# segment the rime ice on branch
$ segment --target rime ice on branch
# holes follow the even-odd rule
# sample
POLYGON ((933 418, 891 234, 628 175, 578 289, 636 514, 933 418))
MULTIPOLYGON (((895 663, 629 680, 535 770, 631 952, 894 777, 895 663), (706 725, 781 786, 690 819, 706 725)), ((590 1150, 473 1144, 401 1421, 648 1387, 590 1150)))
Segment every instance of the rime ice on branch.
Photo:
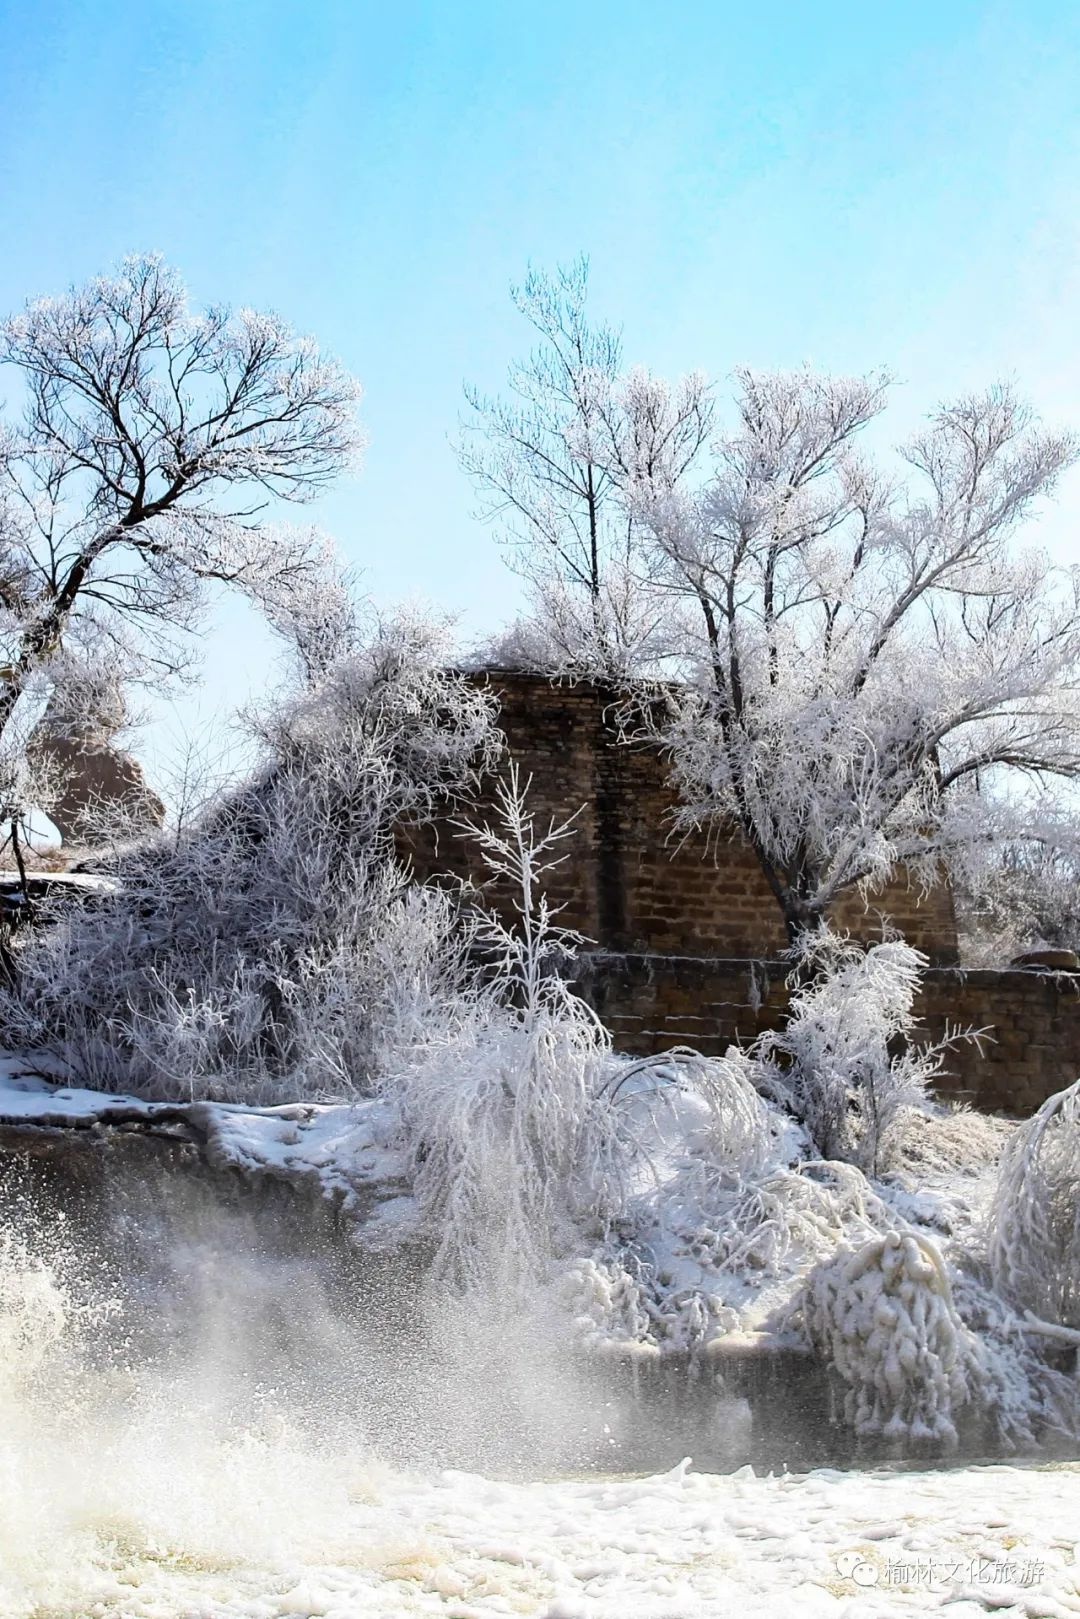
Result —
POLYGON ((816 928, 835 897, 852 886, 879 886, 901 865, 929 884, 951 863, 977 861, 1003 839, 1055 842, 1075 834, 1048 795, 1021 802, 1007 783, 1016 776, 1043 786, 1079 774, 1080 575, 1014 543, 1019 526, 1077 455, 1074 439, 1044 430, 1005 387, 943 407, 903 453, 910 478, 898 482, 859 453, 857 439, 885 404, 885 379, 741 372, 737 427, 718 442, 710 478, 691 492, 662 455, 643 454, 627 484, 628 508, 661 586, 679 604, 681 633, 671 649, 691 679, 689 689, 671 691, 654 728, 671 751, 688 825, 737 826, 756 853, 793 939, 816 928))
POLYGON ((100 701, 101 669, 109 669, 112 687, 166 678, 184 668, 208 587, 228 585, 254 601, 308 659, 318 660, 316 625, 340 616, 342 589, 325 542, 318 534, 268 522, 271 501, 305 502, 352 463, 361 445, 355 417, 360 388, 340 365, 273 315, 214 306, 195 315, 178 276, 157 257, 138 257, 65 296, 40 300, 0 327, 0 360, 21 377, 25 404, 22 421, 0 437, 0 770, 11 777, 25 759, 36 712, 62 687, 64 707, 74 711, 83 695, 100 701))

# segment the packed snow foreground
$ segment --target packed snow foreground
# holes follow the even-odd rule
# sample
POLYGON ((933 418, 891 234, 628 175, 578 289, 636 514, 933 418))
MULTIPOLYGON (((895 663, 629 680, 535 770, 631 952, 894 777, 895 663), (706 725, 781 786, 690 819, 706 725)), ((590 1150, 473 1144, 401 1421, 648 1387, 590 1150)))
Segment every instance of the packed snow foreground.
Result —
POLYGON ((8 1616, 239 1619, 401 1619, 425 1615, 470 1619, 524 1614, 541 1619, 719 1619, 734 1615, 862 1616, 943 1609, 954 1619, 1000 1612, 1029 1619, 1057 1619, 1080 1612, 1076 1508, 1080 1473, 1074 1466, 1033 1472, 1003 1466, 919 1474, 702 1475, 682 1467, 664 1476, 512 1483, 459 1472, 410 1477, 338 1455, 317 1457, 290 1447, 287 1435, 230 1447, 197 1441, 162 1455, 156 1468, 134 1451, 127 1479, 100 1468, 95 1499, 84 1500, 76 1536, 55 1522, 26 1535, 33 1502, 0 1503, 0 1609, 8 1616))

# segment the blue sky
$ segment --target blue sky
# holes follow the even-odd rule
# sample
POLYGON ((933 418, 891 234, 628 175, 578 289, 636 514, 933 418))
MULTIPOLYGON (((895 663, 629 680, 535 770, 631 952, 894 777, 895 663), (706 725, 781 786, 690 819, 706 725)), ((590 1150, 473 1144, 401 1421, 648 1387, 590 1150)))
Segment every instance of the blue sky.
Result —
MULTIPOLYGON (((902 380, 892 422, 899 437, 939 397, 1007 374, 1051 417, 1080 426, 1080 7, 1063 0, 1005 4, 910 0, 903 4, 563 3, 370 6, 361 0, 185 0, 42 0, 0 6, 0 309, 101 271, 129 250, 159 249, 184 272, 194 297, 273 307, 341 355, 363 381, 369 446, 363 473, 316 510, 380 599, 424 595, 460 612, 477 633, 511 616, 517 589, 486 529, 471 519, 472 496, 449 446, 466 377, 493 388, 528 338, 506 295, 530 259, 544 265, 589 252, 596 311, 623 323, 628 357, 667 371, 813 363, 842 371, 886 365, 902 380)), ((271 648, 242 611, 225 608, 207 645, 207 693, 160 711, 147 750, 266 686, 271 648)), ((1075 554, 1080 478, 1072 477, 1045 532, 1061 556, 1075 554)))

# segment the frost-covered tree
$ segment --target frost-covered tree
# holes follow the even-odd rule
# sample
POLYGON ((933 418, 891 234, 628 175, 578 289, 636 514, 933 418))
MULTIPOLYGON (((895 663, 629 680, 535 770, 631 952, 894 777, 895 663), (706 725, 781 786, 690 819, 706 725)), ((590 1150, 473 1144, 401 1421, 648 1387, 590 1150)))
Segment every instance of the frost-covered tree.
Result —
POLYGON ((650 573, 693 616, 681 618, 680 656, 686 681, 649 707, 651 730, 670 750, 682 799, 681 825, 740 832, 755 853, 793 941, 816 929, 838 895, 854 887, 875 888, 904 868, 918 881, 931 884, 950 861, 972 861, 1005 838, 1056 843, 1068 834, 1048 787, 1080 775, 1080 570, 1054 568, 1043 554, 1017 547, 1018 529, 1077 454, 1072 437, 1045 430, 1004 386, 944 407, 900 454, 906 476, 891 476, 859 452, 860 435, 886 404, 885 379, 826 377, 803 371, 790 374, 739 373, 738 423, 718 444, 708 480, 691 492, 661 452, 641 457, 629 501, 650 573))
POLYGON ((0 363, 22 380, 23 411, 0 438, 0 755, 11 764, 24 754, 34 716, 58 685, 67 686, 67 706, 96 687, 87 672, 108 667, 117 682, 165 677, 183 667, 207 588, 217 583, 242 591, 305 648, 313 636, 293 631, 316 624, 342 596, 318 534, 269 523, 268 503, 308 501, 350 464, 360 444, 355 415, 359 387, 340 365, 273 315, 218 306, 194 313, 178 276, 157 257, 134 257, 108 275, 58 297, 41 299, 0 326, 0 363))
POLYGON ((1080 862, 1074 830, 1065 847, 1054 844, 1007 844, 976 865, 970 875, 964 870, 957 874, 956 897, 963 961, 971 966, 999 966, 1032 949, 1080 950, 1080 862))
POLYGON ((114 865, 118 888, 27 937, 18 954, 17 985, 0 999, 5 1040, 47 1052, 72 1078, 99 1088, 174 1099, 275 1100, 348 1095, 369 1087, 390 1051, 416 1041, 432 1019, 441 1026, 458 987, 467 937, 448 891, 414 884, 397 854, 396 832, 456 802, 479 769, 492 764, 497 742, 489 697, 462 675, 447 671, 449 640, 426 621, 401 619, 376 626, 314 685, 263 715, 257 726, 262 760, 244 784, 214 798, 192 821, 121 851, 114 865))
POLYGON ((538 665, 618 679, 652 661, 662 644, 666 599, 639 587, 644 560, 637 546, 635 527, 618 496, 629 467, 662 452, 667 476, 678 479, 689 470, 706 440, 713 408, 702 376, 688 376, 672 389, 639 371, 622 380, 622 342, 615 327, 591 321, 587 309, 588 261, 582 257, 550 274, 533 269, 512 293, 514 302, 540 339, 529 358, 510 366, 507 396, 493 399, 467 386, 468 415, 458 456, 481 494, 483 516, 498 520, 509 560, 529 586, 531 615, 502 653, 538 665))

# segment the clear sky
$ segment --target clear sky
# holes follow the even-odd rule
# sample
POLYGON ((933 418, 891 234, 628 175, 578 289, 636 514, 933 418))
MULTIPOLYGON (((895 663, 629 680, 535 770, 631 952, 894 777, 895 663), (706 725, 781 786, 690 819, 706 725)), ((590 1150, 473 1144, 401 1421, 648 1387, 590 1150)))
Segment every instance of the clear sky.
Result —
MULTIPOLYGON (((381 600, 421 595, 463 612, 468 630, 492 628, 512 615, 517 589, 486 529, 471 519, 472 496, 449 448, 465 377, 493 388, 529 339, 506 294, 529 260, 546 265, 589 252, 596 312, 623 323, 628 358, 667 371, 813 363, 842 371, 887 365, 903 382, 894 413, 898 436, 941 396, 1007 374, 1051 417, 1080 426, 1080 8, 1072 0, 732 3, 722 0, 368 5, 364 0, 0 0, 0 309, 104 270, 129 250, 159 249, 185 273, 194 298, 272 307, 341 355, 363 381, 369 446, 362 474, 316 510, 381 600)), ((270 647, 243 612, 225 609, 207 646, 205 716, 266 684, 270 647)), ((1046 533, 1060 554, 1079 560, 1080 478, 1072 477, 1046 533)), ((189 700, 146 741, 152 756, 167 732, 199 723, 189 700)))

